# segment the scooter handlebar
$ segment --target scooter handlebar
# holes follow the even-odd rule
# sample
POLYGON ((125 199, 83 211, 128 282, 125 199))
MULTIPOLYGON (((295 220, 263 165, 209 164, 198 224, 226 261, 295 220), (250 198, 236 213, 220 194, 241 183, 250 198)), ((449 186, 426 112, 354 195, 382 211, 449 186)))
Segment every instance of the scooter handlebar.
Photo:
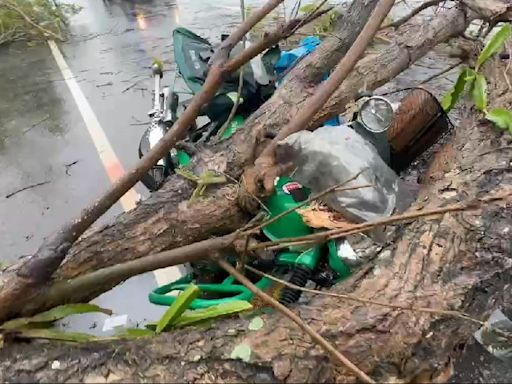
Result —
POLYGON ((161 66, 155 63, 154 63, 151 68, 152 68, 152 72, 153 76, 156 76, 163 77, 163 72, 161 66))

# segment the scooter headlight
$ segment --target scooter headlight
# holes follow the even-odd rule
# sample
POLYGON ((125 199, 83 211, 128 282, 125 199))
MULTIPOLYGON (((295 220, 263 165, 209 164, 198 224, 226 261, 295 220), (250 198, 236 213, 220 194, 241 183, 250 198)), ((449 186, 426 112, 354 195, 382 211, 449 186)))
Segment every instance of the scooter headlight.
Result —
POLYGON ((382 97, 371 97, 364 102, 361 107, 359 113, 361 123, 370 131, 376 133, 380 133, 386 131, 393 124, 394 111, 390 102, 386 99, 382 97))

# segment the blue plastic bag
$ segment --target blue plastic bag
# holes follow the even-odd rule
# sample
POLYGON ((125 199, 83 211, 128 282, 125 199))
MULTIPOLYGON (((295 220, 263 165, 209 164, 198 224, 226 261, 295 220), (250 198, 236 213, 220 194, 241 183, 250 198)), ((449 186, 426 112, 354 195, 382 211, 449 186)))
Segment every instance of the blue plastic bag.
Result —
POLYGON ((275 70, 278 77, 284 72, 291 67, 301 58, 305 56, 314 51, 321 41, 318 37, 314 36, 308 36, 301 41, 299 47, 288 51, 282 51, 279 59, 275 66, 275 70))
MULTIPOLYGON (((308 36, 301 41, 299 47, 288 51, 282 51, 279 59, 274 68, 279 80, 277 82, 278 84, 287 70, 294 66, 297 61, 302 58, 314 51, 321 42, 319 38, 315 36, 308 36)), ((338 116, 324 123, 324 125, 337 126, 341 124, 342 122, 338 116)), ((328 78, 328 74, 324 74, 324 80, 328 78)))

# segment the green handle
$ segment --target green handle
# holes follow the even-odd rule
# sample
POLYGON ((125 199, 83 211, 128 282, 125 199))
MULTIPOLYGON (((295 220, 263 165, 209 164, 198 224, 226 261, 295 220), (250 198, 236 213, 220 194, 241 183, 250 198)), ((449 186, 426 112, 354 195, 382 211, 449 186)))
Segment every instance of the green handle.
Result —
MULTIPOLYGON (((227 297, 215 299, 204 299, 198 298, 193 300, 188 309, 202 309, 211 307, 216 305, 233 301, 251 301, 254 295, 244 286, 240 284, 234 284, 234 279, 230 276, 220 284, 196 284, 201 292, 217 293, 227 297)), ((190 275, 186 275, 178 280, 169 284, 154 289, 149 295, 149 300, 152 304, 170 306, 176 301, 177 297, 166 294, 173 291, 184 291, 191 284, 193 279, 190 275)), ((254 285, 263 290, 268 289, 273 282, 267 278, 263 278, 254 285)))

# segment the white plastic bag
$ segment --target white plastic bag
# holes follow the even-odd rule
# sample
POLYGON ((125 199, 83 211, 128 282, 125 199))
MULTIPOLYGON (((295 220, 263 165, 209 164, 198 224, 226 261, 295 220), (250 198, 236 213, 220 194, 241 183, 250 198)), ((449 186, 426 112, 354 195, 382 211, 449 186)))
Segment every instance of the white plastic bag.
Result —
POLYGON ((396 207, 399 190, 399 181, 398 177, 381 158, 374 146, 347 125, 327 126, 319 128, 313 132, 303 131, 291 135, 279 143, 276 153, 278 162, 293 162, 297 169, 292 175, 294 180, 310 188, 314 193, 318 193, 349 179, 361 172, 357 178, 346 185, 353 186, 372 184, 372 187, 330 193, 321 199, 332 209, 341 213, 348 219, 356 222, 369 221, 391 215, 396 207))

